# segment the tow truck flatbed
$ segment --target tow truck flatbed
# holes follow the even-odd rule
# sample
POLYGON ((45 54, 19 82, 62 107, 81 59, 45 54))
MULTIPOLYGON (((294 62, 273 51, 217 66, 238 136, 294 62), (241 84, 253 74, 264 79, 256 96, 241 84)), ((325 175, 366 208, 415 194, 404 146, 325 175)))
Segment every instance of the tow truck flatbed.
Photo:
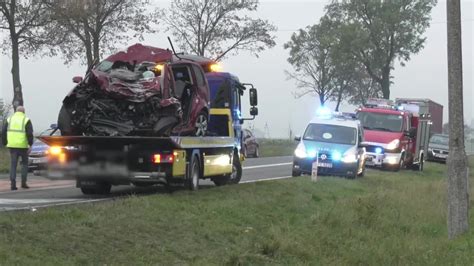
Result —
POLYGON ((84 194, 104 194, 109 192, 112 185, 124 185, 133 184, 139 186, 145 186, 157 184, 167 184, 184 183, 189 189, 196 190, 199 185, 199 179, 210 179, 218 185, 240 182, 242 171, 238 148, 234 137, 151 137, 129 136, 106 137, 102 136, 42 136, 41 140, 50 146, 48 158, 48 168, 44 174, 51 179, 75 179, 84 194))

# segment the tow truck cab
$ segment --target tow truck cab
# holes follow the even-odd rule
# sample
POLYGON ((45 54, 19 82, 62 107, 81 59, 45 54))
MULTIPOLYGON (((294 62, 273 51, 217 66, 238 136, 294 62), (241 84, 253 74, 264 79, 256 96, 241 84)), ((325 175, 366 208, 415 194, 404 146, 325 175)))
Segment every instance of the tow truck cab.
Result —
POLYGON ((415 111, 415 106, 410 105, 410 110, 407 110, 408 104, 403 104, 395 105, 395 103, 389 100, 377 99, 370 99, 366 105, 358 109, 357 113, 357 117, 361 122, 364 129, 364 138, 367 144, 367 166, 380 167, 397 171, 406 166, 413 167, 418 170, 422 170, 430 132, 430 118, 429 114, 421 114, 415 111))

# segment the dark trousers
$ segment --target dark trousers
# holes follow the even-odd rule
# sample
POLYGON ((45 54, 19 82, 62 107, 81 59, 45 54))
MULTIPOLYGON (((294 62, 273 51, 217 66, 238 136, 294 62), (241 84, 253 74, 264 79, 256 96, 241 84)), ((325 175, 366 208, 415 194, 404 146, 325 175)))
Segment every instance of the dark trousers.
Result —
POLYGON ((11 161, 10 172, 11 188, 16 187, 16 172, 18 161, 18 160, 21 156, 21 162, 22 166, 21 171, 21 177, 22 185, 26 185, 27 180, 28 168, 28 149, 14 148, 10 148, 11 161))

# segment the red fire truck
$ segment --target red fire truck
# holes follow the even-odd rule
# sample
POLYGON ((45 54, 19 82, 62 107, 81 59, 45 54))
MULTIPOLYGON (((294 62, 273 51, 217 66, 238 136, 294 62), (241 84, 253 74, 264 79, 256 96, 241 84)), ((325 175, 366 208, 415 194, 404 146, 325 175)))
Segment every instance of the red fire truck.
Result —
POLYGON ((422 171, 427 150, 430 135, 431 117, 429 113, 422 112, 418 105, 411 102, 401 102, 397 104, 390 100, 380 99, 369 99, 365 105, 357 110, 357 117, 361 122, 364 129, 364 139, 367 145, 366 148, 367 156, 366 165, 376 167, 397 171, 404 167, 410 168, 422 171))

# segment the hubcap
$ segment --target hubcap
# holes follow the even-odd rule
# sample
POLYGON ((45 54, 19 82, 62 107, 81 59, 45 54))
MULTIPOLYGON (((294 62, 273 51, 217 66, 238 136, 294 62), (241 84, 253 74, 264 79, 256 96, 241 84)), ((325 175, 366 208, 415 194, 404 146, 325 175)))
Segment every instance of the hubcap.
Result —
POLYGON ((199 136, 203 136, 207 130, 207 124, 208 126, 207 118, 203 115, 199 115, 199 117, 198 117, 195 125, 196 131, 196 135, 199 136))

